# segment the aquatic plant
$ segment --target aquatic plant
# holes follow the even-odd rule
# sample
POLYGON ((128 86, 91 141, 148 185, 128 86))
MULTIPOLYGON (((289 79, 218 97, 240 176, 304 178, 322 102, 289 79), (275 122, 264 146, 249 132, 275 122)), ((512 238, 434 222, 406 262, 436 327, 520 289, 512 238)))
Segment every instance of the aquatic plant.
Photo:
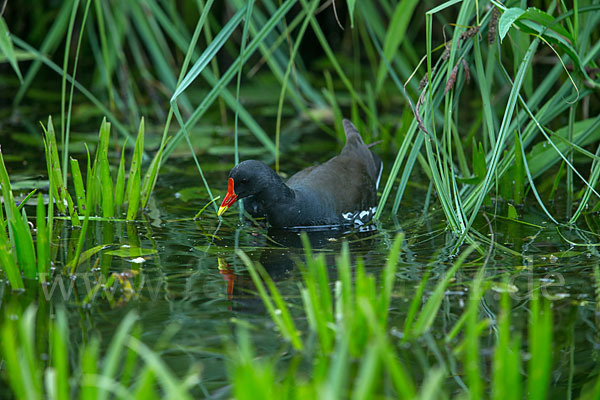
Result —
MULTIPOLYGON (((547 399, 550 375, 554 367, 552 311, 548 300, 540 297, 538 287, 532 293, 526 341, 520 340, 524 335, 510 324, 512 312, 508 290, 502 290, 499 318, 484 317, 483 295, 491 289, 490 282, 484 279, 485 262, 471 280, 467 306, 444 341, 451 349, 447 362, 441 359, 423 377, 411 372, 405 349, 425 340, 431 346, 435 346, 428 333, 435 321, 439 321, 441 300, 456 274, 465 263, 474 248, 465 250, 442 279, 437 282, 424 302, 423 282, 414 294, 401 331, 388 326, 388 315, 394 303, 395 271, 404 235, 398 234, 394 240, 378 282, 366 272, 360 258, 351 266, 347 243, 337 258, 337 277, 333 282, 328 279, 327 267, 323 253, 315 257, 305 239, 306 261, 300 286, 304 308, 295 320, 308 320, 308 332, 299 332, 293 322, 286 323, 290 310, 262 267, 240 254, 250 271, 255 285, 277 328, 293 348, 290 361, 260 357, 254 351, 246 327, 240 326, 237 346, 231 346, 230 372, 236 398, 243 399, 259 394, 268 399, 283 398, 301 398, 309 395, 324 398, 420 398, 424 399, 445 398, 459 394, 474 398, 520 398, 526 392, 529 398, 547 399), (496 330, 492 365, 484 365, 481 358, 480 337, 485 330, 496 330), (441 383, 453 377, 459 382, 458 393, 446 390, 441 383), (522 360, 527 359, 527 373, 523 375, 522 360), (465 381, 457 375, 457 370, 462 370, 465 381), (317 343, 306 348, 305 340, 317 343), (269 288, 268 293, 263 287, 263 279, 269 288), (298 368, 305 363, 308 369, 298 368)), ((600 374, 590 381, 588 395, 594 393, 600 381, 600 374)), ((422 282, 429 281, 426 273, 422 282)))
MULTIPOLYGON (((201 193, 203 205, 216 199, 204 173, 210 164, 202 155, 224 155, 219 162, 223 172, 245 152, 279 166, 288 157, 298 164, 313 162, 294 154, 300 137, 319 128, 331 143, 343 137, 342 117, 351 118, 369 142, 382 141, 379 148, 396 156, 381 197, 378 220, 383 223, 397 215, 406 223, 405 201, 411 190, 423 197, 423 214, 443 225, 434 235, 446 233, 443 257, 456 254, 449 265, 419 266, 406 302, 397 295, 401 280, 396 261, 403 250, 402 237, 390 242, 387 263, 377 278, 359 260, 352 264, 347 246, 340 253, 334 269, 307 247, 296 304, 291 305, 288 296, 260 265, 240 252, 276 330, 282 350, 265 355, 255 348, 258 339, 239 317, 237 343, 228 343, 229 382, 236 398, 326 397, 337 398, 469 396, 473 398, 548 398, 551 373, 566 375, 563 391, 574 397, 597 398, 600 388, 596 357, 576 379, 575 340, 556 337, 564 321, 552 322, 560 312, 533 287, 516 309, 509 300, 510 283, 495 282, 485 261, 472 261, 483 242, 499 253, 519 256, 512 278, 526 261, 525 233, 512 227, 535 227, 537 236, 550 231, 524 217, 523 205, 533 205, 543 211, 547 222, 587 223, 589 230, 557 230, 552 239, 567 245, 563 257, 597 257, 597 221, 589 211, 597 209, 599 109, 597 99, 600 7, 594 2, 530 2, 526 9, 524 2, 416 1, 334 2, 338 13, 346 4, 352 29, 330 29, 319 1, 293 0, 282 1, 112 2, 69 0, 50 5, 35 1, 20 18, 0 17, 0 48, 12 79, 4 80, 16 110, 35 97, 39 77, 60 76, 60 117, 44 125, 49 200, 38 194, 34 218, 28 218, 27 200, 36 194, 33 190, 18 204, 0 152, 3 206, 0 210, 0 264, 13 289, 22 289, 29 278, 45 277, 57 255, 56 220, 67 219, 78 241, 65 250, 61 272, 73 273, 108 241, 103 238, 86 250, 90 221, 134 220, 146 206, 160 167, 185 150, 194 160, 206 191, 201 193), (104 117, 93 159, 88 149, 79 162, 73 153, 77 139, 70 131, 104 117), (446 308, 457 280, 467 277, 465 307, 452 315, 446 308), (479 232, 481 218, 509 223, 508 232, 479 232), (141 165, 148 160, 144 146, 158 150, 143 179, 141 165), (7 24, 36 28, 9 34, 7 24), (162 135, 145 135, 150 126, 161 126, 162 135), (501 290, 500 306, 486 300, 501 290), (108 146, 111 128, 124 138, 115 140, 108 146), (568 361, 557 372, 557 364, 564 354, 568 361), (133 148, 129 172, 124 159, 133 148), (557 350, 556 343, 568 343, 566 351, 557 350)), ((6 306, 13 295, 5 290, 2 305, 2 377, 17 398, 29 392, 38 397, 115 397, 208 396, 194 372, 177 377, 164 365, 161 352, 143 346, 133 314, 124 319, 106 352, 95 337, 85 337, 79 349, 71 343, 63 311, 50 312, 40 295, 37 314, 6 306)), ((598 308, 598 298, 571 299, 580 310, 598 308)), ((119 275, 108 274, 96 283, 91 294, 115 283, 119 275)), ((597 267, 580 272, 584 281, 600 286, 597 267)), ((91 295, 75 305, 85 310, 93 299, 91 295)), ((26 130, 39 140, 39 126, 26 130)), ((592 332, 599 321, 584 319, 592 332)), ((552 251, 543 250, 543 257, 556 257, 552 251)))
POLYGON ((64 309, 57 309, 53 320, 30 306, 21 312, 13 305, 4 313, 0 334, 2 341, 1 349, 8 383, 17 398, 59 398, 104 399, 114 397, 144 399, 161 397, 176 399, 192 399, 189 388, 199 384, 198 370, 191 370, 186 378, 180 379, 174 376, 158 354, 141 341, 137 315, 129 313, 121 322, 107 346, 101 348, 99 339, 95 336, 82 344, 77 355, 76 348, 69 343, 70 334, 64 309), (40 327, 43 323, 48 330, 48 336, 39 337, 40 327), (41 358, 42 354, 48 355, 47 359, 41 358))

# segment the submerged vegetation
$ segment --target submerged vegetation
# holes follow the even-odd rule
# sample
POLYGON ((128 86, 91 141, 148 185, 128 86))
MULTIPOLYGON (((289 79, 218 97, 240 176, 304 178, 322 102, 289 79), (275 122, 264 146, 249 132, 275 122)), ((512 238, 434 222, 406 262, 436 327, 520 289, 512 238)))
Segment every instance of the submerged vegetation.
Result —
POLYGON ((446 1, 389 1, 247 0, 181 2, 68 0, 57 4, 35 3, 27 13, 8 3, 0 11, 0 73, 3 137, 0 153, 0 265, 4 279, 0 286, 0 389, 0 397, 49 398, 351 398, 596 398, 600 395, 599 312, 600 297, 598 195, 600 140, 600 5, 595 1, 446 1), (350 118, 387 164, 373 232, 274 232, 259 225, 214 216, 227 169, 244 158, 259 158, 284 173, 329 157, 322 147, 343 139, 342 118, 350 118))

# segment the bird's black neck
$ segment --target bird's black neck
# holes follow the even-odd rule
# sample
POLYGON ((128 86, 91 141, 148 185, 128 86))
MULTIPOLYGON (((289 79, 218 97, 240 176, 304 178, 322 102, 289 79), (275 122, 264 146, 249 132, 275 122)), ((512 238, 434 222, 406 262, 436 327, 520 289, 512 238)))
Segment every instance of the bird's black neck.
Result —
POLYGON ((273 170, 269 169, 270 173, 263 175, 261 182, 261 190, 255 194, 256 199, 262 202, 266 208, 279 204, 289 203, 294 200, 295 196, 294 191, 285 184, 280 176, 273 170))

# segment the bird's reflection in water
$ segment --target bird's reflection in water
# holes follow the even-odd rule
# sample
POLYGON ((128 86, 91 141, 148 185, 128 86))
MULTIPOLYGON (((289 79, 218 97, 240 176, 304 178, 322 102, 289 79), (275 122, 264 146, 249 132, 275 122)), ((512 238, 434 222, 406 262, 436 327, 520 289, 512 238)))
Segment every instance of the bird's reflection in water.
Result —
MULTIPOLYGON (((348 241, 352 263, 359 254, 362 258, 369 257, 369 252, 373 249, 375 238, 380 235, 375 229, 361 232, 336 229, 322 230, 309 230, 275 229, 271 228, 263 237, 257 236, 257 246, 253 251, 248 253, 253 262, 259 262, 274 281, 282 281, 293 276, 301 277, 296 267, 298 263, 305 263, 305 252, 301 235, 305 234, 314 253, 320 253, 324 254, 331 273, 330 279, 335 279, 335 259, 340 253, 343 241, 348 241)), ((256 288, 245 268, 239 269, 233 268, 230 260, 218 258, 218 269, 226 284, 227 299, 231 302, 228 310, 252 312, 263 308, 262 302, 256 294, 256 288)))

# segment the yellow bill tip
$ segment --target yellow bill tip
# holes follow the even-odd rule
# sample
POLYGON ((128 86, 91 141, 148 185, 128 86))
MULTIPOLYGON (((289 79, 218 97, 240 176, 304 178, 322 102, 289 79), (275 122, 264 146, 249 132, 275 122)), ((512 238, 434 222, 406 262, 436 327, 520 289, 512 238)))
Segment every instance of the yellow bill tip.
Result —
POLYGON ((227 206, 221 206, 218 211, 217 215, 220 216, 221 216, 226 212, 229 207, 227 206))

